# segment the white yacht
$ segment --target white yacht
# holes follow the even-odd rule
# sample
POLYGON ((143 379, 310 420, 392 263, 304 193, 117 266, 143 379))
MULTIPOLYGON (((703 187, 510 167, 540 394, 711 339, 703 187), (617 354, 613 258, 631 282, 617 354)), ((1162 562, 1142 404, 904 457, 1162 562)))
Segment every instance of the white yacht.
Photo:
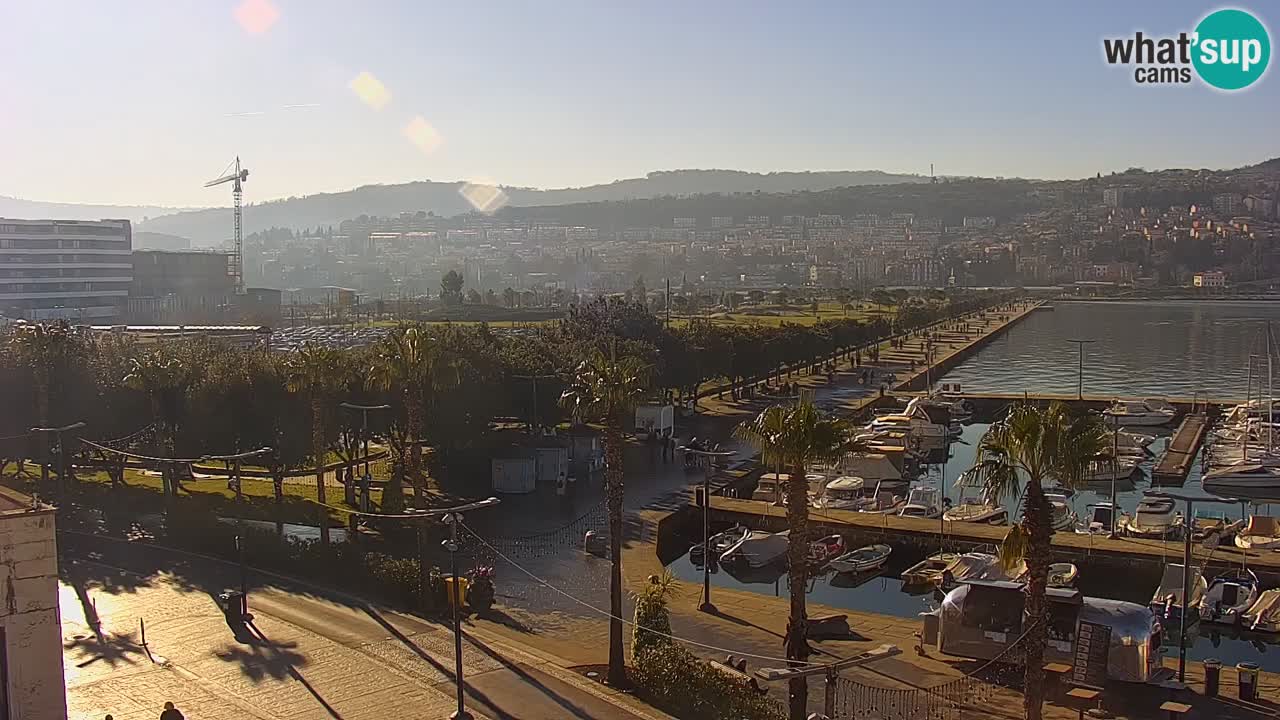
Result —
POLYGON ((960 500, 957 504, 945 510, 943 517, 947 522, 969 522, 1002 525, 1007 522, 1008 514, 1007 509, 995 498, 990 496, 973 478, 973 471, 969 470, 960 476, 955 485, 960 489, 960 500), (976 489, 976 494, 967 494, 965 490, 976 489))
POLYGON ((774 534, 762 531, 752 530, 725 552, 720 559, 721 563, 727 565, 741 564, 753 568, 759 568, 769 565, 785 556, 788 546, 788 532, 774 534))
POLYGON ((955 436, 959 431, 958 424, 953 427, 950 413, 947 408, 918 397, 912 399, 901 413, 877 416, 866 428, 872 432, 903 432, 913 437, 945 439, 955 436))
POLYGON ((1052 517, 1052 525, 1055 530, 1066 531, 1073 530, 1078 522, 1078 517, 1071 507, 1067 497, 1061 494, 1046 494, 1046 499, 1050 502, 1052 517))
POLYGON ((1077 528, 1077 532, 1085 534, 1110 534, 1113 522, 1118 522, 1125 518, 1114 518, 1114 506, 1108 501, 1100 501, 1087 507, 1088 515, 1086 520, 1077 528))
POLYGON ((829 482, 821 496, 814 500, 813 505, 817 509, 848 510, 856 510, 865 505, 868 500, 866 493, 866 483, 863 478, 855 476, 840 476, 829 482))
POLYGON ((1127 401, 1114 403, 1103 412, 1108 425, 1114 423, 1122 427, 1133 426, 1160 426, 1165 425, 1172 421, 1176 415, 1176 409, 1164 400, 1147 399, 1140 401, 1127 401))
POLYGON ((897 514, 902 517, 929 518, 937 518, 943 513, 943 504, 937 487, 923 486, 918 486, 911 489, 906 503, 897 514))
POLYGON ((1240 460, 1236 462, 1216 467, 1204 474, 1202 484, 1205 490, 1213 492, 1247 489, 1280 489, 1280 466, 1264 462, 1240 460))
POLYGON ((1259 589, 1259 581, 1252 571, 1244 569, 1230 571, 1211 580, 1200 604, 1200 614, 1202 621, 1223 624, 1235 624, 1242 621, 1246 612, 1258 601, 1259 589))
POLYGON ((1135 537, 1144 537, 1163 538, 1177 531, 1181 523, 1181 513, 1177 512, 1174 500, 1166 497, 1144 496, 1140 501, 1133 515, 1124 522, 1122 528, 1127 535, 1135 537))

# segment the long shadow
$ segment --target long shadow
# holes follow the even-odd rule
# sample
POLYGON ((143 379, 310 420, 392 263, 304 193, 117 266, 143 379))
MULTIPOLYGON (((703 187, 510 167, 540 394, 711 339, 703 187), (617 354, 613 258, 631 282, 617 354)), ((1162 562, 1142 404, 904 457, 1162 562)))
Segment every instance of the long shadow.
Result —
POLYGON ((584 720, 593 720, 595 719, 584 710, 554 691, 516 664, 494 651, 481 641, 464 632, 464 637, 468 643, 496 661, 543 694, 574 717, 584 720))
POLYGON ((252 622, 246 624, 256 641, 250 645, 255 651, 249 652, 237 647, 215 654, 221 659, 241 662, 243 672, 256 682, 263 678, 263 674, 255 669, 260 667, 265 670, 274 678, 280 680, 287 676, 300 683, 324 709, 328 715, 336 720, 343 720, 342 715, 333 708, 297 670, 295 666, 305 664, 306 659, 291 649, 297 646, 291 643, 273 643, 252 622), (266 648, 266 653, 258 652, 257 648, 266 648))

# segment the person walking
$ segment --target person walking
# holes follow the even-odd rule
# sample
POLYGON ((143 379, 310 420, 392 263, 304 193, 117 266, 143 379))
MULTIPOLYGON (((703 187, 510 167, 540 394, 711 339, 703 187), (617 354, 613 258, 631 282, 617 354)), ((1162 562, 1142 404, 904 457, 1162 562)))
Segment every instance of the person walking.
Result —
POLYGON ((172 702, 165 702, 163 711, 160 716, 159 720, 185 720, 185 716, 178 710, 172 702))

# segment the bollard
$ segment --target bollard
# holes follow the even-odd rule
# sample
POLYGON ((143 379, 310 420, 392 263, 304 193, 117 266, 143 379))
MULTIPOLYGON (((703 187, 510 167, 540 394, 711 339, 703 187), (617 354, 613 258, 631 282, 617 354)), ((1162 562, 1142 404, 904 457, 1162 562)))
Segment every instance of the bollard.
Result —
POLYGON ((1257 687, 1259 668, 1258 664, 1249 662, 1245 662, 1237 664, 1238 678, 1238 696, 1240 700, 1250 702, 1256 701, 1257 697, 1257 687))
POLYGON ((1216 659, 1208 659, 1204 660, 1205 689, 1204 693, 1206 698, 1214 698, 1218 696, 1219 692, 1220 680, 1221 662, 1216 659))

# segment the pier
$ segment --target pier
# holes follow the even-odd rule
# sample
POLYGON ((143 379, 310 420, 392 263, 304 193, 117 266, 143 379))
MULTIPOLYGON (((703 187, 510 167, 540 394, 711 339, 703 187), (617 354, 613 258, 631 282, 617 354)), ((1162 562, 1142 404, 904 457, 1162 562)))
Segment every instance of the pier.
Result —
MULTIPOLYGON (((843 535, 851 546, 887 543, 903 550, 914 549, 922 556, 937 552, 943 544, 947 551, 965 552, 999 545, 1009 527, 848 511, 810 509, 810 532, 815 537, 835 533, 843 535)), ((1101 535, 1058 531, 1052 537, 1054 561, 1069 561, 1092 567, 1111 567, 1120 571, 1135 562, 1160 566, 1167 562, 1181 562, 1184 550, 1184 541, 1122 537, 1114 539, 1101 535)), ((779 532, 787 529, 786 507, 766 502, 712 496, 710 514, 714 522, 743 525, 756 529, 779 532)), ((1225 569, 1245 564, 1263 579, 1272 582, 1280 582, 1280 554, 1269 551, 1244 551, 1226 545, 1208 550, 1199 543, 1192 543, 1192 552, 1196 563, 1225 569)))
POLYGON ((1207 413, 1192 413, 1184 416, 1165 451, 1157 462, 1152 474, 1153 484, 1182 484, 1185 480, 1191 465, 1198 454, 1209 425, 1207 413))

